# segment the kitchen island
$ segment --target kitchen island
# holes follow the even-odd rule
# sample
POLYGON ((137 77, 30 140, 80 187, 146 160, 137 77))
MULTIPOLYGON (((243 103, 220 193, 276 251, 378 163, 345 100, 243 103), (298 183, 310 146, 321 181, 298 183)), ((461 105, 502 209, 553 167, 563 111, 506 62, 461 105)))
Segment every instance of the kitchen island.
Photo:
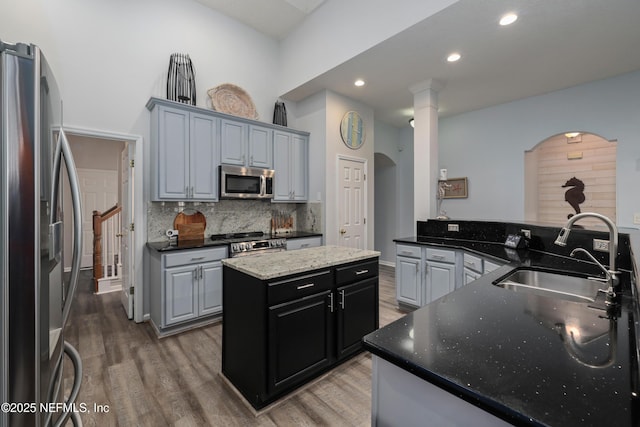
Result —
MULTIPOLYGON (((575 273, 598 274, 594 264, 563 255, 572 248, 561 249, 556 253, 546 234, 555 238, 559 229, 550 230, 533 229, 533 250, 507 251, 500 242, 504 236, 489 241, 471 236, 460 238, 445 233, 397 240, 404 243, 438 245, 444 248, 461 248, 503 259, 507 264, 409 314, 403 318, 366 336, 365 346, 373 355, 372 425, 423 425, 424 419, 431 419, 434 425, 453 425, 600 426, 604 425, 635 426, 639 424, 637 331, 638 309, 636 282, 639 242, 637 230, 624 238, 620 250, 621 289, 618 304, 609 308, 598 302, 583 302, 541 294, 516 291, 495 285, 515 270, 551 270, 563 274, 575 273)), ((592 241, 585 230, 584 242, 592 241)), ((469 223, 469 229, 483 226, 469 223)), ((461 233, 466 225, 460 221, 461 233)), ((524 227, 518 224, 513 227, 519 230, 524 227)))
POLYGON ((323 246, 293 251, 275 252, 254 256, 223 259, 223 306, 222 375, 254 409, 261 409, 346 360, 363 350, 362 337, 378 328, 378 262, 379 252, 332 246, 323 246))

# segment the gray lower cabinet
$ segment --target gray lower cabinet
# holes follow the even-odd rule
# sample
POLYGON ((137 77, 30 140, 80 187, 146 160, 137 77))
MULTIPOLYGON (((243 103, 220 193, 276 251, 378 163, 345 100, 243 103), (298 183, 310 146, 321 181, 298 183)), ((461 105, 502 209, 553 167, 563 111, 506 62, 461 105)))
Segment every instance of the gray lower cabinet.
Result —
POLYGON ((452 250, 428 248, 426 250, 426 269, 425 286, 426 292, 423 304, 427 304, 455 290, 456 280, 456 252, 452 250))
POLYGON ((464 267, 463 272, 464 277, 463 281, 463 285, 466 285, 482 276, 484 271, 483 264, 483 259, 479 257, 465 252, 463 255, 463 263, 464 267))
POLYGON ((420 307, 447 294, 455 289, 456 281, 456 251, 417 245, 397 244, 396 249, 396 298, 399 303, 415 307, 420 307))
POLYGON ((395 268, 396 280, 396 298, 399 304, 414 307, 421 307, 475 280, 483 275, 500 267, 499 263, 464 251, 426 245, 396 243, 396 264, 395 268))
POLYGON ((396 297, 399 302, 405 303, 416 307, 422 305, 422 286, 421 259, 412 258, 401 256, 396 256, 396 297))
POLYGON ((151 294, 151 318, 156 328, 160 333, 171 331, 172 327, 188 325, 215 315, 222 314, 222 259, 227 257, 227 247, 221 247, 209 249, 186 250, 168 254, 161 254, 153 250, 150 257, 149 270, 151 294))
POLYGON ((217 118, 204 114, 164 105, 154 105, 151 116, 151 174, 152 186, 151 197, 152 201, 179 200, 215 201, 218 197, 218 175, 215 167, 218 163, 218 130, 219 122, 217 118))
POLYGON ((299 202, 303 202, 308 200, 308 135, 304 135, 277 130, 274 133, 274 168, 276 171, 274 186, 274 201, 299 202))

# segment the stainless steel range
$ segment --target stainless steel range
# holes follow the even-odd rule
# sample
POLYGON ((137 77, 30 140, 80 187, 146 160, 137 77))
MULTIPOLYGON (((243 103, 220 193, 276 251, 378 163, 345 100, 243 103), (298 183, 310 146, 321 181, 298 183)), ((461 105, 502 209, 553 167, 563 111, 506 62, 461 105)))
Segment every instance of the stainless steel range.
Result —
POLYGON ((266 236, 263 232, 242 232, 244 233, 220 234, 211 235, 211 239, 217 241, 227 241, 229 244, 229 256, 234 257, 254 255, 270 252, 281 251, 286 250, 286 238, 274 238, 266 236))

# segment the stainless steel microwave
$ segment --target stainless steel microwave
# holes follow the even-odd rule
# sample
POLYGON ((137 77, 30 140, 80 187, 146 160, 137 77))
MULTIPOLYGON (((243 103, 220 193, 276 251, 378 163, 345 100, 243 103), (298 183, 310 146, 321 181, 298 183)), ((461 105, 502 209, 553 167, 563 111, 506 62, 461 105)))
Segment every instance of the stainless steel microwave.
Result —
POLYGON ((273 182, 275 173, 274 170, 258 168, 252 168, 228 165, 220 165, 220 198, 226 198, 255 199, 269 199, 273 198, 273 182))

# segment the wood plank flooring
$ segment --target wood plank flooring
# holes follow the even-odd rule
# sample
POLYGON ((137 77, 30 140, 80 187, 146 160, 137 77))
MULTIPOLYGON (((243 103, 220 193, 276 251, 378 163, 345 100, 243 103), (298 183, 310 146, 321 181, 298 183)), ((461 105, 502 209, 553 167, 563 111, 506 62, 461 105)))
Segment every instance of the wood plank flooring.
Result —
MULTIPOLYGON (((366 351, 331 371, 327 376, 293 395, 282 403, 256 417, 224 383, 219 374, 221 367, 221 323, 211 325, 159 340, 148 323, 140 324, 127 320, 119 300, 119 293, 96 295, 92 293, 91 271, 83 271, 65 332, 65 339, 76 347, 83 360, 83 382, 77 403, 85 403, 90 411, 81 415, 84 426, 181 426, 370 426, 371 358, 366 351), (93 412, 94 404, 104 405, 110 409, 107 413, 93 412)), ((405 315, 396 306, 394 268, 380 265, 380 325, 383 326, 405 315)), ((70 389, 71 363, 65 360, 65 388, 70 389)))

